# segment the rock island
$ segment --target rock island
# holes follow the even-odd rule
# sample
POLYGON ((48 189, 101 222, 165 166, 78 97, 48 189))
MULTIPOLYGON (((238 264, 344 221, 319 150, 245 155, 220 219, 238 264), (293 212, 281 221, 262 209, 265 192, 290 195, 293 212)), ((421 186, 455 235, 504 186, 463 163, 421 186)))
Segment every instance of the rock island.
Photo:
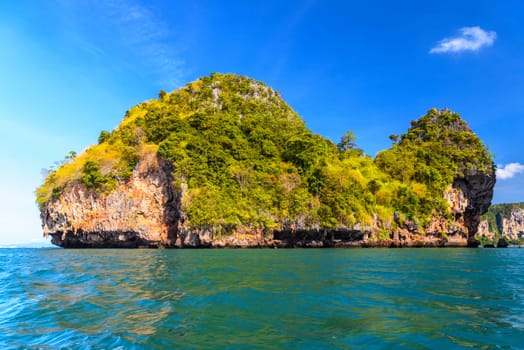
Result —
POLYGON ((158 98, 143 102, 129 109, 119 126, 112 131, 101 131, 97 143, 79 154, 71 152, 59 167, 50 169, 43 183, 36 191, 44 235, 50 236, 53 244, 67 248, 206 247, 425 247, 476 246, 480 218, 490 207, 495 181, 495 167, 488 149, 459 115, 447 109, 432 109, 411 124, 405 135, 390 135, 392 146, 373 157, 367 155, 358 147, 353 133, 342 129, 340 141, 336 143, 312 132, 276 91, 260 82, 243 76, 213 73, 170 93, 160 91, 158 98))

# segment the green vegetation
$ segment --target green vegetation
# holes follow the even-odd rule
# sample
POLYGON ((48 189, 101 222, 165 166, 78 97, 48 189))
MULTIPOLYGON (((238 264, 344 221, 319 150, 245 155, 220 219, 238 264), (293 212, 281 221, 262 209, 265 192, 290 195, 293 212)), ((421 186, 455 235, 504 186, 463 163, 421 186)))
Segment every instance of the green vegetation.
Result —
POLYGON ((396 135, 389 136, 395 142, 391 149, 382 152, 377 155, 375 162, 381 169, 394 179, 408 185, 397 193, 396 203, 396 209, 408 215, 411 219, 418 220, 425 225, 430 216, 440 213, 448 215, 448 206, 442 195, 446 189, 450 186, 455 178, 479 172, 494 174, 494 164, 488 151, 481 141, 469 128, 466 122, 461 119, 459 115, 448 110, 431 109, 427 114, 416 121, 411 121, 411 126, 407 133, 400 136, 400 141, 396 135))
POLYGON ((114 188, 116 184, 116 179, 108 175, 103 175, 100 170, 100 166, 97 162, 89 160, 84 165, 82 168, 82 174, 80 180, 86 185, 87 189, 94 190, 98 193, 110 192, 114 188))
POLYGON ((96 144, 81 154, 69 158, 57 169, 51 171, 37 192, 37 203, 42 207, 69 186, 80 182, 100 195, 112 191, 117 183, 126 181, 141 158, 152 153, 173 164, 175 185, 186 189, 182 203, 191 227, 206 227, 224 235, 240 226, 263 229, 324 228, 352 227, 356 225, 370 225, 376 216, 388 227, 396 225, 393 219, 396 213, 399 221, 408 220, 423 225, 428 224, 431 215, 450 214, 442 193, 456 178, 477 171, 493 173, 493 165, 490 155, 480 141, 458 114, 445 110, 432 110, 413 124, 407 134, 390 136, 394 143, 391 149, 381 152, 374 160, 357 147, 353 131, 344 132, 338 145, 308 130, 302 120, 281 98, 279 94, 258 81, 230 74, 212 74, 171 93, 160 91, 159 98, 144 102, 130 109, 121 124, 112 132, 102 131, 96 144))

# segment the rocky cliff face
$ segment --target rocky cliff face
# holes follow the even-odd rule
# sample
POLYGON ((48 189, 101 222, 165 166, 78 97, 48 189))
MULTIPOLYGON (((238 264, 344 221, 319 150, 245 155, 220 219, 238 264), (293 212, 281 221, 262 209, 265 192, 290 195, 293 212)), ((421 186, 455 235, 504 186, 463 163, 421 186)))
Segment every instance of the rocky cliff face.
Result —
POLYGON ((478 234, 489 240, 493 241, 498 234, 500 238, 509 241, 524 240, 524 209, 520 208, 513 208, 506 216, 501 213, 496 214, 496 220, 497 230, 490 229, 489 224, 487 220, 481 220, 479 228, 478 234))
POLYGON ((456 179, 453 184, 453 187, 458 194, 455 200, 449 201, 451 209, 457 223, 464 227, 467 234, 468 239, 467 246, 478 246, 478 242, 475 238, 479 227, 481 214, 485 214, 491 204, 493 193, 493 189, 496 181, 495 176, 491 176, 483 173, 478 173, 467 175, 463 178, 456 179))
POLYGON ((98 194, 92 190, 88 190, 84 184, 80 182, 76 183, 58 197, 45 205, 41 212, 42 225, 44 234, 52 237, 52 243, 64 247, 78 248, 85 247, 131 247, 169 245, 174 241, 179 219, 179 194, 172 189, 172 170, 169 164, 159 162, 152 153, 141 160, 130 179, 123 183, 118 184, 115 190, 108 194, 98 194))
POLYGON ((517 239, 524 238, 524 209, 516 210, 511 212, 510 217, 502 219, 502 231, 504 236, 510 239, 517 239))
POLYGON ((391 234, 391 245, 400 247, 419 246, 441 247, 443 246, 464 247, 466 246, 475 247, 479 244, 475 237, 479 227, 480 220, 480 216, 486 212, 490 205, 493 194, 493 190, 495 183, 495 177, 485 173, 474 173, 461 178, 457 178, 449 188, 445 191, 444 196, 449 205, 454 220, 450 221, 441 216, 433 217, 429 226, 423 230, 415 225, 403 224, 391 234))
MULTIPOLYGON (((481 214, 488 209, 493 193, 494 177, 483 174, 477 174, 457 179, 444 195, 449 204, 455 220, 451 222, 441 217, 434 217, 428 228, 422 231, 416 224, 404 223, 384 234, 385 228, 382 222, 376 221, 369 227, 342 228, 335 230, 309 229, 300 228, 269 231, 258 229, 240 228, 231 235, 223 236, 214 234, 212 229, 191 230, 185 226, 185 215, 182 209, 184 190, 173 186, 172 169, 170 164, 159 160, 151 154, 142 159, 128 181, 119 183, 115 190, 108 194, 98 194, 79 182, 45 205, 41 213, 44 234, 51 237, 53 244, 68 248, 102 247, 107 248, 166 247, 234 247, 240 248, 271 247, 413 247, 477 246, 474 236, 477 232, 481 214)), ((504 222, 510 232, 524 232, 524 210, 504 222)))

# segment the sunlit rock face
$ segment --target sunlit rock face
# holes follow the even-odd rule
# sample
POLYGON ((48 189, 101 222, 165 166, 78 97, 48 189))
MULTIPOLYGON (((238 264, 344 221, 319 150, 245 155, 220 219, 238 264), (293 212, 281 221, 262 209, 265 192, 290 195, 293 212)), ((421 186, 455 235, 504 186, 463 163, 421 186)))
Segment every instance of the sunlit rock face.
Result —
POLYGON ((98 194, 94 191, 88 190, 84 184, 78 183, 62 193, 58 198, 47 203, 41 213, 42 224, 45 235, 51 235, 53 244, 65 247, 131 247, 169 245, 173 244, 176 234, 179 215, 177 194, 172 187, 171 169, 168 163, 161 163, 153 155, 149 155, 140 162, 129 180, 118 184, 116 188, 109 194, 98 194))
POLYGON ((441 216, 434 216, 426 229, 421 229, 415 225, 399 225, 398 229, 393 232, 391 245, 398 247, 464 247, 469 246, 474 247, 479 246, 475 236, 479 229, 480 216, 486 212, 491 203, 495 181, 495 176, 485 173, 475 173, 455 180, 451 186, 445 191, 444 196, 449 205, 454 220, 450 221, 441 216))
POLYGON ((511 212, 509 218, 503 218, 502 223, 502 229, 503 235, 511 239, 517 239, 524 238, 524 209, 518 209, 511 212))
POLYGON ((481 220, 478 234, 489 240, 493 241, 498 232, 500 238, 509 241, 516 241, 524 239, 524 209, 520 208, 513 208, 510 212, 505 214, 499 213, 496 216, 496 229, 490 228, 487 220, 481 220))

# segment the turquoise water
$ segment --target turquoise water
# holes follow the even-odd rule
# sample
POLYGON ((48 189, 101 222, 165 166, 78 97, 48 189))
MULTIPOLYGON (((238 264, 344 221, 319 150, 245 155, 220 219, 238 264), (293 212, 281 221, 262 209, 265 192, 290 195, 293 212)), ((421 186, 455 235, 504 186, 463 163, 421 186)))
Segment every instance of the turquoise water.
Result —
POLYGON ((85 349, 244 348, 302 348, 379 349, 524 348, 524 249, 320 249, 260 250, 73 250, 51 249, 0 249, 0 348, 85 349))

